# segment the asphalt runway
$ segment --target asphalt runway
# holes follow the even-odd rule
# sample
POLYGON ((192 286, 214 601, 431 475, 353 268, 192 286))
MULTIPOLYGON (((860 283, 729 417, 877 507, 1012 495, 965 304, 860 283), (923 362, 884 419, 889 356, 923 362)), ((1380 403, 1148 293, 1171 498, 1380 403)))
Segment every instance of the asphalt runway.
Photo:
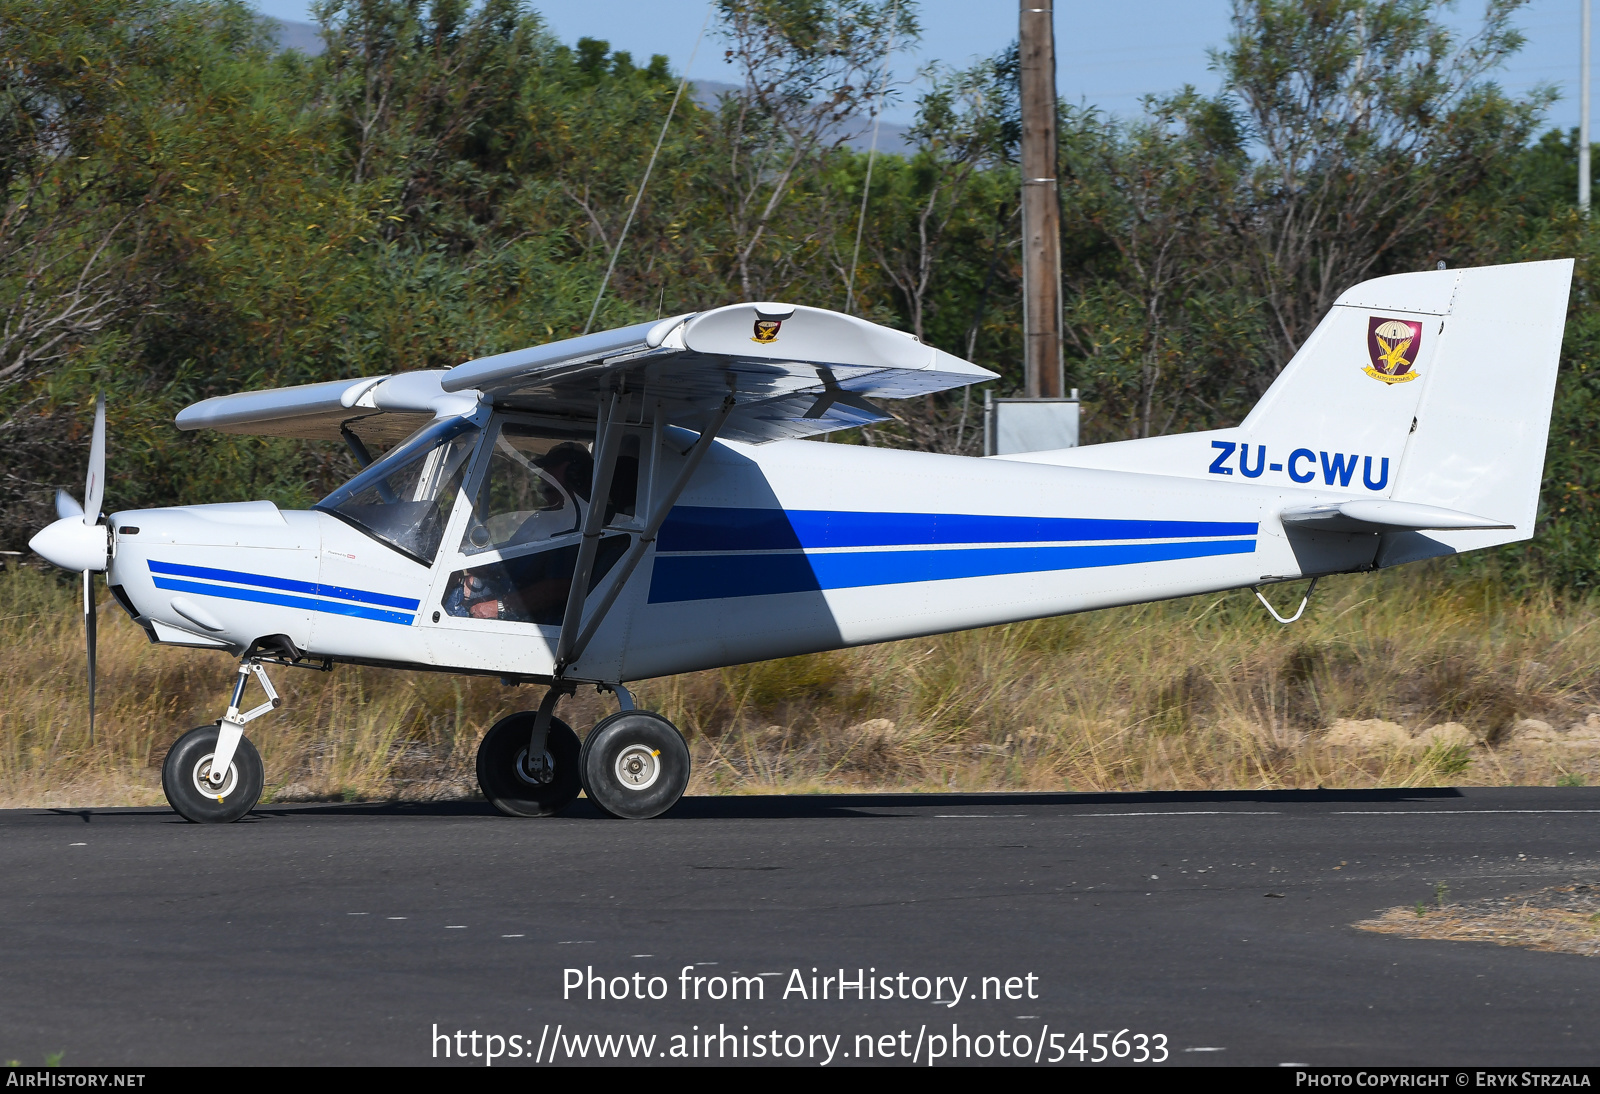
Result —
POLYGON ((515 1066, 636 1058, 807 1063, 960 1063, 1081 1062, 1072 1045, 1093 1059, 1095 1033, 1123 1033, 1124 1062, 1165 1049, 1169 1063, 1526 1065, 1600 1063, 1600 959, 1472 943, 1417 941, 1359 931, 1349 925, 1381 909, 1430 899, 1441 880, 1458 900, 1600 877, 1600 788, 1447 790, 694 798, 653 822, 602 820, 583 801, 560 819, 511 821, 475 804, 266 806, 236 826, 190 826, 165 809, 0 811, 0 1058, 34 1065, 59 1052, 64 1065, 461 1063, 515 1066), (609 986, 606 999, 588 999, 590 971, 609 986))

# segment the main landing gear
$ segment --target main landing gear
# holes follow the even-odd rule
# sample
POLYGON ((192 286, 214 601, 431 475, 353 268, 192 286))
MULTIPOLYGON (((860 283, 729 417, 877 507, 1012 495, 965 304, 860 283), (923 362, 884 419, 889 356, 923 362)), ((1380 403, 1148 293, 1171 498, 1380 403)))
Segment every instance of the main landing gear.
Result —
POLYGON ((557 700, 571 688, 552 687, 537 712, 517 712, 497 722, 486 735, 477 754, 477 774, 484 796, 503 814, 520 817, 552 815, 572 802, 581 788, 603 813, 617 818, 648 819, 666 812, 679 800, 687 787, 691 765, 689 750, 678 730, 660 714, 635 710, 625 689, 615 688, 624 709, 600 721, 580 745, 574 732, 552 713, 557 700))
POLYGON ((502 814, 518 817, 537 817, 555 814, 576 799, 581 788, 579 769, 580 741, 572 729, 560 719, 548 717, 542 747, 534 748, 530 741, 538 713, 526 711, 512 714, 498 721, 486 734, 477 752, 476 773, 483 794, 502 814))

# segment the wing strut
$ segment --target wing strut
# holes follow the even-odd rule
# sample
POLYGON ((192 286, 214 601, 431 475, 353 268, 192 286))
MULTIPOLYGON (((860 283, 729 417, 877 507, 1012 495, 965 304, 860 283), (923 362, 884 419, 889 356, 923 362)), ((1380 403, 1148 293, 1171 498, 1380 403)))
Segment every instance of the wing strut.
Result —
POLYGON ((576 631, 604 525, 621 435, 621 422, 625 415, 625 401, 613 390, 597 418, 596 459, 588 507, 583 526, 583 536, 575 566, 557 646, 554 681, 538 708, 531 731, 527 755, 532 764, 542 763, 550 724, 556 704, 561 696, 572 692, 572 686, 561 679, 568 656, 563 652, 572 646, 572 638, 576 631))
MULTIPOLYGON (((364 469, 373 462, 373 458, 362 439, 349 428, 349 422, 339 424, 339 431, 360 468, 364 469)), ((391 500, 389 504, 395 504, 391 500)))
MULTIPOLYGON (((580 657, 658 533, 667 516, 693 475, 736 405, 734 396, 729 394, 687 455, 687 460, 670 487, 655 508, 645 529, 618 567, 605 594, 570 647, 564 660, 558 656, 555 673, 559 679, 566 665, 580 657)), ((564 627, 563 644, 566 636, 564 627)))
POLYGON ((606 519, 606 511, 620 444, 623 404, 618 394, 614 391, 609 397, 597 430, 598 457, 595 463, 591 494, 582 532, 583 536, 570 587, 555 655, 555 674, 559 679, 565 666, 572 658, 570 653, 581 619, 582 608, 606 519))

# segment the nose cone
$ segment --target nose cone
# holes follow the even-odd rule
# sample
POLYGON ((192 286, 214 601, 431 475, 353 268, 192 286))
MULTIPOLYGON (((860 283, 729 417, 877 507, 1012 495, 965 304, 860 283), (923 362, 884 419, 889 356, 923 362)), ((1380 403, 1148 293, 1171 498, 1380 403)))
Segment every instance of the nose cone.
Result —
POLYGON ((82 516, 69 516, 50 524, 30 540, 29 547, 48 561, 65 569, 76 571, 105 571, 108 560, 108 528, 102 524, 86 525, 82 516))

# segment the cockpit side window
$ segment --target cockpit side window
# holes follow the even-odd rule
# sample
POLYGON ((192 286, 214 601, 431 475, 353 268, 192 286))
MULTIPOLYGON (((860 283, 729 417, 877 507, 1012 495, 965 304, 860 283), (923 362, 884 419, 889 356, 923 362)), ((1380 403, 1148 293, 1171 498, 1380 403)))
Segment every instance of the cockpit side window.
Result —
POLYGON ((388 453, 314 507, 330 513, 428 566, 436 555, 472 453, 481 433, 478 427, 466 420, 457 418, 431 424, 388 453))
POLYGON ((473 511, 460 547, 461 553, 471 554, 535 544, 578 530, 593 480, 593 458, 587 445, 541 432, 538 428, 513 422, 501 423, 473 502, 473 511))

